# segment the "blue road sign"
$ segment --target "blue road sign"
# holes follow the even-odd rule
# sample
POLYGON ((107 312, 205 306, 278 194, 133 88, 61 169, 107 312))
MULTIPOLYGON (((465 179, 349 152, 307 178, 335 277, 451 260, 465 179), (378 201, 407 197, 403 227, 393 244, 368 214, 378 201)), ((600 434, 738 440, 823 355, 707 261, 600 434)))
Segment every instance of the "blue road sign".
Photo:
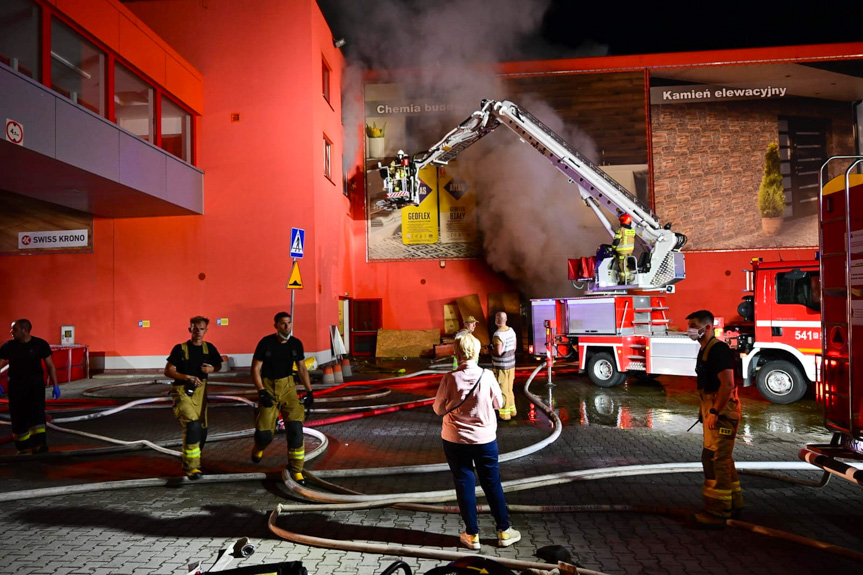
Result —
POLYGON ((302 258, 304 254, 304 243, 305 230, 297 228, 292 228, 291 235, 291 243, 290 254, 292 258, 302 258))

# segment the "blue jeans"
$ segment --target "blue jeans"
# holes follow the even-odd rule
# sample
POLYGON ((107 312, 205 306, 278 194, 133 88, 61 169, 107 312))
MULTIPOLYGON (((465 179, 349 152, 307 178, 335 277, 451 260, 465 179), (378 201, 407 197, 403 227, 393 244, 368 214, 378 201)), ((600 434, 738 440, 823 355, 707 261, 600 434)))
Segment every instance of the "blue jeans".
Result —
POLYGON ((510 525, 499 473, 497 440, 484 444, 458 444, 443 440, 444 453, 453 476, 460 512, 468 534, 478 534, 476 493, 475 492, 476 482, 473 469, 475 464, 481 486, 496 522, 497 530, 507 530, 510 525))

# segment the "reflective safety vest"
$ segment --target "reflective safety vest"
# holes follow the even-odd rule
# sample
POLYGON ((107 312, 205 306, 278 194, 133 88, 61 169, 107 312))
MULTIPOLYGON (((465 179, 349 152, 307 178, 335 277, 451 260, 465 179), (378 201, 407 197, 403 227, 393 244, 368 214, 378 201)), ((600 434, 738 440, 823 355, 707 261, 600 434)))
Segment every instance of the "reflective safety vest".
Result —
POLYGON ((635 230, 621 225, 615 233, 615 238, 614 250, 617 255, 628 255, 633 254, 635 238, 635 230))

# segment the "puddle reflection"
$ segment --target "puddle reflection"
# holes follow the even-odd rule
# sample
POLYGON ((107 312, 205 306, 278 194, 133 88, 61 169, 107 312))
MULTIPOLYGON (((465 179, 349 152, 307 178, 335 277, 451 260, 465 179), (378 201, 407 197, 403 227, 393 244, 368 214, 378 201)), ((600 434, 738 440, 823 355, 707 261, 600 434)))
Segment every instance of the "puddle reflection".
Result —
MULTIPOLYGON (((700 424, 693 426, 698 418, 699 402, 693 379, 678 377, 663 377, 661 381, 640 382, 635 380, 615 388, 599 388, 582 376, 567 375, 554 379, 554 386, 540 385, 530 390, 556 411, 564 424, 596 425, 628 429, 649 429, 671 433, 693 432, 700 433, 700 424)), ((760 435, 789 434, 825 434, 822 409, 811 399, 805 399, 789 405, 772 404, 760 396, 755 388, 747 388, 740 391, 743 413, 740 430, 740 440, 752 444, 760 435)), ((527 412, 528 421, 535 424, 549 424, 549 419, 531 404, 527 412)))

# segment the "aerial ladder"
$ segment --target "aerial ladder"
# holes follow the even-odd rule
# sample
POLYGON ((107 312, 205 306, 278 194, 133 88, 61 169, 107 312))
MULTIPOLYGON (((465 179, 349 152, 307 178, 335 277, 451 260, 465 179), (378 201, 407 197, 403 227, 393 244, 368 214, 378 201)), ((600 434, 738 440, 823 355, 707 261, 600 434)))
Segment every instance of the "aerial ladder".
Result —
POLYGON ((401 152, 389 166, 378 165, 386 197, 377 203, 379 208, 391 210, 420 203, 419 171, 429 165, 445 166, 462 152, 503 124, 517 134, 521 140, 528 143, 577 186, 582 200, 595 214, 610 236, 614 237, 615 230, 602 208, 618 215, 628 214, 632 219, 632 227, 644 250, 640 257, 628 256, 625 262, 630 274, 622 273, 613 257, 605 257, 596 262, 593 277, 588 278, 587 293, 594 294, 626 293, 630 290, 653 291, 671 291, 668 287, 685 278, 684 254, 680 251, 686 241, 686 236, 671 231, 671 224, 661 225, 656 215, 637 198, 525 109, 510 101, 482 100, 481 107, 429 149, 409 156, 401 152))

